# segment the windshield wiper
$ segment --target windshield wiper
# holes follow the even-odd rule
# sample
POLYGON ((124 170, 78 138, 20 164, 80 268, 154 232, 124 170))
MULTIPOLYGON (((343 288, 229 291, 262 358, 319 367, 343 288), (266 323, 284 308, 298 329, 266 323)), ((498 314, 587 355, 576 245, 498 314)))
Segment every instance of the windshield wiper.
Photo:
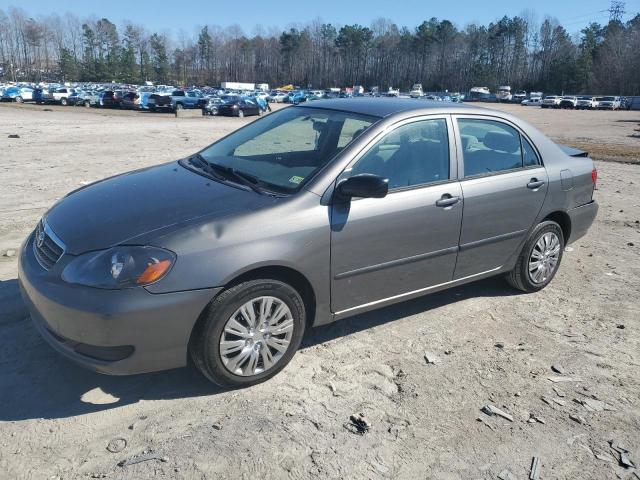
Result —
POLYGON ((196 154, 189 158, 190 163, 196 167, 202 169, 208 174, 219 180, 226 181, 225 177, 212 168, 211 164, 207 161, 199 154, 196 154))
POLYGON ((257 193, 262 194, 265 192, 257 185, 261 181, 252 175, 238 171, 234 168, 213 163, 211 163, 205 159, 199 152, 190 158, 190 162, 195 166, 203 170, 214 177, 219 180, 226 180, 232 177, 236 182, 248 187, 257 193))
POLYGON ((257 193, 263 194, 265 192, 257 185, 260 181, 252 175, 242 172, 238 171, 232 167, 207 162, 211 168, 228 175, 238 180, 240 184, 247 186, 257 193))

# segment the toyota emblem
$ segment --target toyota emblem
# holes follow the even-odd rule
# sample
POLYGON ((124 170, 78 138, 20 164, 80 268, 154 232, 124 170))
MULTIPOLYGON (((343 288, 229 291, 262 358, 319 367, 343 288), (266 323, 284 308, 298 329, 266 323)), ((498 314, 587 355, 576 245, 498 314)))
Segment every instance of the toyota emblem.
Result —
POLYGON ((37 235, 36 242, 36 246, 39 248, 41 248, 44 242, 45 236, 45 232, 42 230, 40 230, 37 235))

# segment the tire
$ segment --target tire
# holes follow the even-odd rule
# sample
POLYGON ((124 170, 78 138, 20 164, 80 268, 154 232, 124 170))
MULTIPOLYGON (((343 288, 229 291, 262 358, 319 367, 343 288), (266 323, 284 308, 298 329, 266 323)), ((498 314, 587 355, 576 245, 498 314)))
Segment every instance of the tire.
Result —
POLYGON ((88 108, 92 105, 90 105, 90 101, 86 100, 88 101, 86 101, 83 103, 86 108, 88 108))
POLYGON ((24 100, 23 99, 21 96, 17 96, 16 98, 15 96, 15 102, 18 103, 23 103, 24 100))
POLYGON ((239 109, 237 114, 238 118, 244 118, 245 114, 244 116, 244 111, 240 109, 239 109))
POLYGON ((180 103, 177 103, 175 107, 176 112, 178 110, 183 110, 184 106, 180 103))
POLYGON ((513 287, 524 292, 531 293, 536 292, 543 289, 552 281, 560 266, 565 246, 563 233, 561 228, 556 222, 550 221, 544 221, 536 226, 524 245, 513 270, 507 274, 506 278, 509 284, 513 287), (530 261, 539 241, 547 234, 553 235, 557 238, 559 248, 556 261, 551 271, 544 274, 542 278, 534 279, 535 273, 530 273, 530 261))
MULTIPOLYGON (((236 388, 254 385, 265 381, 279 373, 289 363, 300 345, 306 325, 306 314, 303 300, 297 291, 289 285, 281 281, 268 279, 259 279, 241 283, 222 292, 212 301, 203 313, 192 333, 189 348, 190 355, 195 365, 206 378, 221 386, 236 388), (267 297, 273 299, 273 314, 283 305, 289 309, 283 321, 292 324, 290 333, 277 335, 289 335, 289 345, 283 353, 267 345, 268 340, 247 340, 247 336, 234 335, 224 330, 228 322, 236 318, 236 324, 248 325, 239 309, 253 300, 256 308, 260 308, 259 297, 267 297), (220 345, 223 335, 229 343, 240 341, 240 346, 234 346, 231 358, 224 360, 220 345), (265 354, 263 348, 270 352, 273 358, 278 358, 270 368, 265 369, 265 354), (251 365, 249 361, 256 355, 255 368, 258 373, 251 373, 251 365), (243 355, 250 355, 246 362, 235 360, 243 355), (239 366, 232 372, 234 359, 239 366), (236 355, 237 347, 242 349, 236 355), (238 374, 238 368, 243 374, 238 374)), ((255 329, 256 335, 261 335, 262 330, 255 329)))
POLYGON ((156 112, 157 108, 154 106, 150 106, 149 109, 152 112, 156 112))
POLYGON ((64 98, 61 98, 60 102, 62 106, 66 106, 68 103, 67 99, 63 97, 64 98))

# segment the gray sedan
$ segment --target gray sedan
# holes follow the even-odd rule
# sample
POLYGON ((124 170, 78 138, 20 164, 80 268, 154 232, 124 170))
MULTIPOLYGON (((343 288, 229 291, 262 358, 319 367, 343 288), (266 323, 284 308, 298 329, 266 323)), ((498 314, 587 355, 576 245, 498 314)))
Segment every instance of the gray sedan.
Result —
POLYGON ((536 292, 549 284, 559 268, 565 245, 584 236, 599 209, 593 198, 598 173, 584 152, 561 148, 530 125, 506 113, 468 106, 401 99, 356 98, 319 101, 280 110, 240 129, 189 158, 116 176, 73 191, 51 208, 25 242, 20 255, 19 278, 26 303, 41 334, 59 353, 103 373, 130 374, 186 366, 189 356, 206 377, 221 385, 244 386, 264 381, 284 368, 300 345, 304 330, 397 302, 496 275, 504 275, 511 285, 524 292, 536 292))

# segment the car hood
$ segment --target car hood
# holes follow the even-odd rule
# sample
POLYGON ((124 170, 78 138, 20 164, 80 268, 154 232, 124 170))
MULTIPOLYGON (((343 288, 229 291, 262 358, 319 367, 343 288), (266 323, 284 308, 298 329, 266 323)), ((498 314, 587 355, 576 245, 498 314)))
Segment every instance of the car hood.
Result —
POLYGON ((78 254, 126 243, 135 244, 136 238, 156 231, 160 232, 198 218, 207 217, 214 219, 229 216, 239 212, 252 211, 274 203, 278 199, 211 180, 187 169, 176 162, 115 176, 78 189, 62 199, 46 214, 46 220, 52 230, 64 242, 67 253, 78 254))

